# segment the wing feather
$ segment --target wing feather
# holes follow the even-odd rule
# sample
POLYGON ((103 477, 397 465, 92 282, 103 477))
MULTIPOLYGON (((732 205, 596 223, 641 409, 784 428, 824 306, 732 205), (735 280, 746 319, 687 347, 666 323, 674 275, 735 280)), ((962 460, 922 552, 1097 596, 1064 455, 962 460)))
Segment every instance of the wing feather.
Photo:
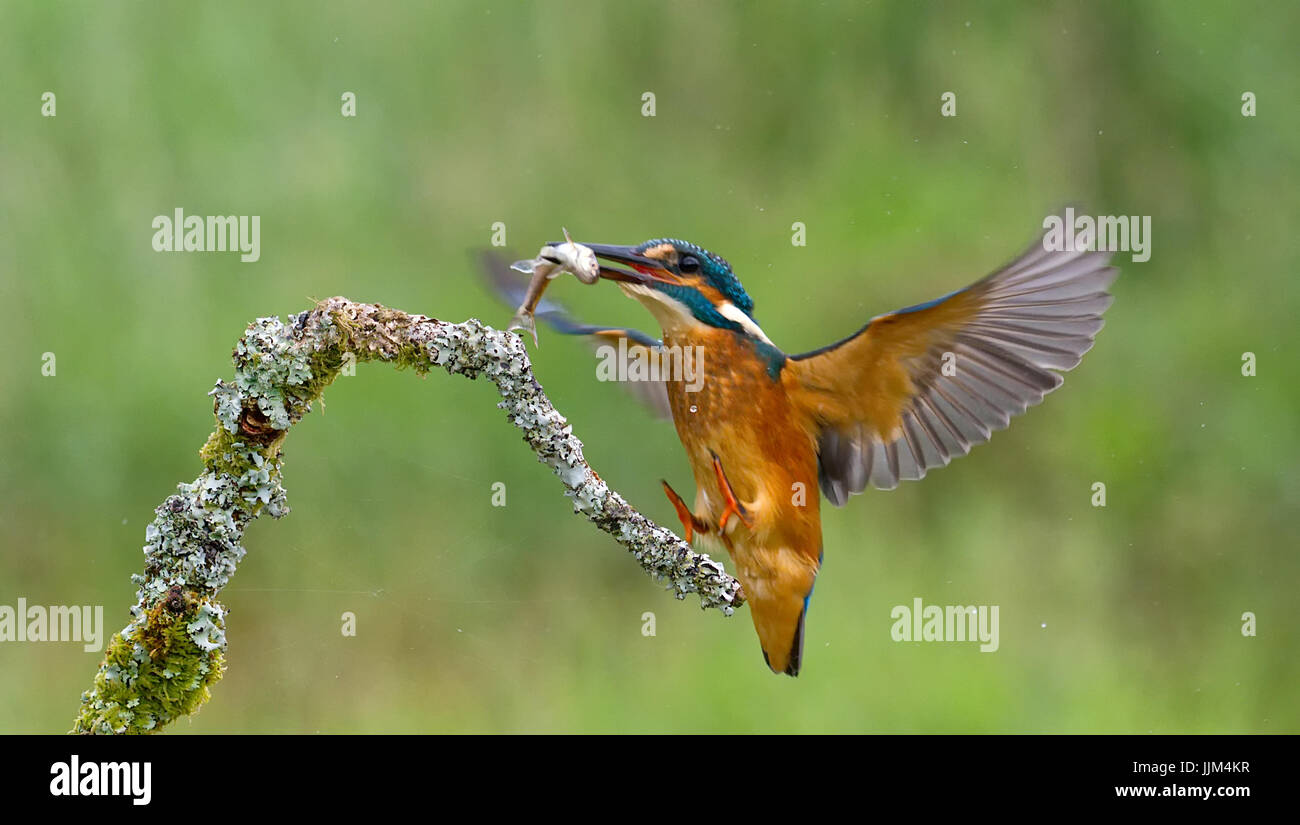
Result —
POLYGON ((1053 252, 1039 242, 1011 263, 974 284, 938 300, 877 317, 852 336, 820 350, 790 357, 787 384, 792 395, 814 421, 819 441, 820 484, 827 498, 838 506, 867 485, 890 490, 901 480, 921 479, 926 472, 968 452, 1064 382, 1059 372, 1072 369, 1092 346, 1112 297, 1106 291, 1117 275, 1106 252, 1053 252), (947 352, 954 370, 943 369, 947 352))

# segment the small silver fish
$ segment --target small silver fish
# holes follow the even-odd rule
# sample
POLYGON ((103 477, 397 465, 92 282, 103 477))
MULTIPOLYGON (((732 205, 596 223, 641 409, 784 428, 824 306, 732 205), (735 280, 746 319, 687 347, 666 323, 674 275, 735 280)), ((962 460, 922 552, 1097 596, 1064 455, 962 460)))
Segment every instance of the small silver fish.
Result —
POLYGON ((535 346, 539 346, 534 317, 535 309, 550 281, 566 271, 574 275, 583 283, 591 286, 599 279, 599 264, 593 251, 588 247, 574 243, 564 228, 565 244, 543 246, 535 259, 518 261, 511 265, 512 269, 532 276, 523 302, 517 310, 508 327, 508 331, 523 330, 530 332, 534 340, 535 346))

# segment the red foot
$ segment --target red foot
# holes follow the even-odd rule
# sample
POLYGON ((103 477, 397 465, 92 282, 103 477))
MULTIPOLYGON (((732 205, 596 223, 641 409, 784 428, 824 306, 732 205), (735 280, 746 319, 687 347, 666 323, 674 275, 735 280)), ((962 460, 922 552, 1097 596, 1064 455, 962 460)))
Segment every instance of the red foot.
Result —
POLYGON ((666 481, 660 481, 669 500, 673 505, 684 528, 684 538, 688 544, 692 542, 696 530, 703 530, 706 526, 693 515, 683 500, 666 481))
POLYGON ((719 522, 719 533, 723 533, 731 516, 736 515, 746 527, 752 529, 753 525, 745 508, 740 504, 716 454, 713 454, 713 466, 721 492, 725 498, 725 507, 719 522))

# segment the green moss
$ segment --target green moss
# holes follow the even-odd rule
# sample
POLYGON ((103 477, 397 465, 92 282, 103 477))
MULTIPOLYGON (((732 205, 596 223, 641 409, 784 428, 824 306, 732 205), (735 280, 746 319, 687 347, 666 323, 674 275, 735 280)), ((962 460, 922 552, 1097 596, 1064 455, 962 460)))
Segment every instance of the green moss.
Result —
POLYGON ((237 456, 236 446, 243 443, 223 427, 218 427, 210 436, 200 451, 200 456, 208 472, 226 475, 237 478, 247 469, 246 462, 237 456))
POLYGON ((289 428, 303 417, 349 363, 375 360, 428 372, 428 353, 407 334, 415 318, 381 307, 356 321, 324 302, 313 311, 291 316, 287 322, 268 316, 251 323, 232 354, 236 369, 233 381, 219 380, 212 392, 217 426, 200 451, 205 471, 191 483, 184 483, 155 510, 155 519, 146 527, 145 571, 132 577, 138 588, 132 623, 112 639, 92 689, 84 694, 75 733, 139 733, 158 730, 179 716, 194 713, 209 696, 209 687, 222 677, 225 645, 224 612, 214 598, 227 583, 246 552, 241 543, 244 526, 263 512, 277 518, 289 512, 281 482, 281 446, 289 428))
POLYGON ((324 391, 339 375, 345 364, 344 353, 334 349, 312 353, 308 359, 309 368, 312 374, 312 378, 300 388, 299 398, 303 403, 309 404, 320 398, 324 391))
POLYGON ((210 687, 223 676, 225 665, 224 610, 214 600, 173 589, 173 594, 112 638, 92 690, 83 695, 81 712, 73 727, 73 733, 136 734, 158 730, 178 717, 193 714, 210 696, 210 687))
POLYGON ((382 326, 387 332, 377 335, 371 330, 359 330, 358 323, 343 313, 331 310, 327 301, 318 304, 319 325, 322 330, 334 330, 337 336, 335 347, 316 353, 310 363, 320 383, 316 393, 317 397, 337 376, 344 363, 345 354, 352 353, 357 363, 380 360, 391 364, 399 369, 412 368, 422 375, 427 374, 430 368, 428 353, 407 334, 412 326, 419 322, 413 316, 377 305, 375 311, 368 316, 365 323, 382 326))

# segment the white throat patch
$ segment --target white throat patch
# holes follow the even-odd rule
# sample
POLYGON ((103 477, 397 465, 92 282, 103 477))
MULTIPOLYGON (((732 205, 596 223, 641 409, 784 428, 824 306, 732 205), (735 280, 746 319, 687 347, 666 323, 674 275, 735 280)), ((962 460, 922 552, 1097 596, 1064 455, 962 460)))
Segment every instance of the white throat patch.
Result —
MULTIPOLYGON (((654 316, 665 332, 678 331, 686 331, 702 324, 685 304, 657 290, 643 285, 623 282, 619 284, 623 292, 630 297, 638 299, 654 316)), ((732 303, 728 301, 717 307, 719 314, 740 326, 748 334, 770 345, 771 341, 757 324, 747 315, 732 303)))

